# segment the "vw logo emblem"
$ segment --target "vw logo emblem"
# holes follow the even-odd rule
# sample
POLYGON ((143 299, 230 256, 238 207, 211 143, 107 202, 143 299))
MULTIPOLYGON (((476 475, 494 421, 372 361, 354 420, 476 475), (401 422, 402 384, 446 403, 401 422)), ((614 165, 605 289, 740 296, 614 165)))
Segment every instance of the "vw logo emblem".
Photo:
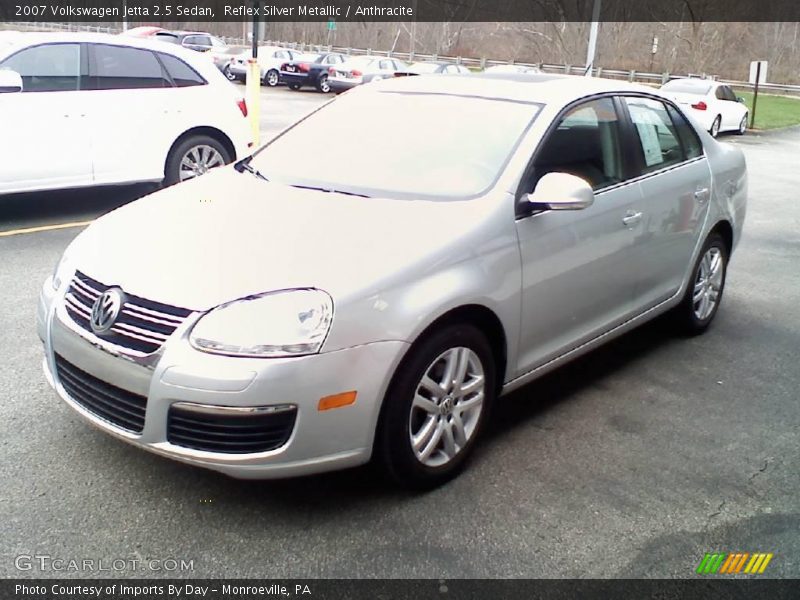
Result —
POLYGON ((122 290, 118 288, 110 288, 97 298, 92 307, 90 323, 92 330, 98 334, 104 333, 110 330, 118 317, 124 302, 124 296, 122 290))

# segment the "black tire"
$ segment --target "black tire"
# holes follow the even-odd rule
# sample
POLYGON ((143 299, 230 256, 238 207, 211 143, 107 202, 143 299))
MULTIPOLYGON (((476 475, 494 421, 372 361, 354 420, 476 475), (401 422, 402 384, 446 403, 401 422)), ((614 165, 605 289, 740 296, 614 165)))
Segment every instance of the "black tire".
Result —
POLYGON ((223 68, 223 73, 228 80, 231 81, 235 81, 239 78, 236 75, 231 72, 230 67, 231 66, 227 65, 223 68))
POLYGON ((717 138, 719 134, 721 126, 721 116, 717 115, 709 131, 712 137, 717 138))
POLYGON ((330 84, 328 80, 328 75, 324 73, 319 76, 317 81, 316 86, 317 91, 324 93, 328 93, 331 91, 330 84))
POLYGON ((163 183, 165 187, 180 182, 180 168, 182 158, 193 148, 199 146, 209 146, 218 152, 221 156, 225 164, 230 163, 233 158, 223 144, 216 139, 206 135, 195 135, 186 138, 174 146, 167 159, 165 167, 165 177, 163 183))
POLYGON ((746 133, 747 127, 748 114, 746 113, 740 123, 739 129, 736 131, 737 135, 743 135, 746 133))
POLYGON ((708 238, 701 251, 695 264, 684 296, 680 304, 673 309, 672 314, 673 320, 681 332, 690 336, 702 334, 708 329, 718 310, 723 297, 729 253, 727 245, 723 237, 717 233, 712 233, 708 238), (722 260, 721 269, 721 278, 714 306, 709 314, 703 318, 699 317, 695 309, 694 295, 698 284, 702 261, 713 247, 719 252, 722 260))
MULTIPOLYGON (((489 416, 496 391, 496 376, 492 350, 485 335, 476 327, 466 324, 457 324, 443 327, 416 342, 398 368, 385 397, 375 443, 375 453, 376 461, 392 479, 403 487, 414 489, 429 489, 442 484, 456 476, 463 468, 472 451, 489 416), (411 432, 412 403, 423 377, 438 357, 450 349, 463 347, 471 350, 480 361, 484 378, 484 398, 482 408, 476 417, 471 435, 463 446, 449 461, 439 466, 429 466, 422 463, 413 450, 410 436, 411 432)), ((454 416, 432 417, 450 422, 454 416)))
POLYGON ((264 85, 271 87, 275 87, 279 84, 280 80, 280 76, 279 72, 275 69, 269 69, 265 74, 263 80, 264 85))
POLYGON ((297 91, 300 90, 301 86, 300 84, 296 83, 290 83, 286 85, 288 86, 288 88, 293 91, 297 91))

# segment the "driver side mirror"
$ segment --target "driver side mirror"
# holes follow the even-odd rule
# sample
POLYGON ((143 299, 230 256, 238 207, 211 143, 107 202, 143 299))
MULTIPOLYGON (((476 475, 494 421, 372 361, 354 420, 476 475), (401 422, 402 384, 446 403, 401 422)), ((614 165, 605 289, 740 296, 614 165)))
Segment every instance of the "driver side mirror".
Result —
POLYGON ((558 172, 552 172, 544 175, 538 182, 533 192, 527 195, 527 199, 534 210, 582 210, 592 205, 594 200, 594 193, 591 187, 584 179, 570 174, 558 172))
POLYGON ((22 92, 23 88, 23 81, 21 75, 15 71, 8 69, 0 69, 0 93, 15 93, 22 92))
POLYGON ((743 97, 739 96, 736 97, 737 102, 744 104, 746 103, 746 99, 743 97))

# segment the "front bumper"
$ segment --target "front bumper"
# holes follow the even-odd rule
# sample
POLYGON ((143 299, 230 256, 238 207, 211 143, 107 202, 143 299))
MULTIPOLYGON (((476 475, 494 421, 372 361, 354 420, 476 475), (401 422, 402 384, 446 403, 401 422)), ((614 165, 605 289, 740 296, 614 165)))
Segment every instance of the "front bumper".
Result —
POLYGON ((91 424, 119 439, 160 455, 244 479, 291 477, 356 466, 369 460, 381 403, 389 380, 407 347, 404 342, 380 342, 312 356, 282 359, 254 359, 211 355, 194 350, 188 342, 188 332, 196 319, 189 318, 157 352, 142 359, 132 359, 104 346, 102 340, 76 326, 63 307, 62 292, 53 292, 49 279, 41 292, 36 324, 45 349, 44 370, 47 380, 63 401, 91 424), (285 444, 273 451, 245 454, 233 454, 192 449, 168 441, 168 413, 177 402, 214 407, 263 407, 293 405, 297 408, 294 428, 285 444), (56 355, 95 378, 131 393, 146 397, 146 411, 142 433, 132 433, 104 419, 68 393, 60 380, 56 364, 56 355), (357 391, 356 401, 350 405, 331 410, 318 411, 320 398, 352 390, 357 391))

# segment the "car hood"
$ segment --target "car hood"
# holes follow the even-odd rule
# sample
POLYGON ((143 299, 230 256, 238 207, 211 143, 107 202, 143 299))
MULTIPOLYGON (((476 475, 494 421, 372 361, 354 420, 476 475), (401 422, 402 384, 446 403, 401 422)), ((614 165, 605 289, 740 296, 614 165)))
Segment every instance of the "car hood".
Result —
POLYGON ((453 241, 479 226, 492 204, 482 201, 426 201, 365 198, 296 188, 264 181, 226 166, 200 178, 155 193, 104 215, 87 228, 68 249, 69 261, 78 270, 107 285, 118 285, 130 294, 194 310, 205 310, 235 299, 267 291, 301 287, 318 287, 339 300, 351 294, 378 293, 384 283, 404 272, 422 276, 425 270, 440 267, 443 261, 460 260, 453 241))

